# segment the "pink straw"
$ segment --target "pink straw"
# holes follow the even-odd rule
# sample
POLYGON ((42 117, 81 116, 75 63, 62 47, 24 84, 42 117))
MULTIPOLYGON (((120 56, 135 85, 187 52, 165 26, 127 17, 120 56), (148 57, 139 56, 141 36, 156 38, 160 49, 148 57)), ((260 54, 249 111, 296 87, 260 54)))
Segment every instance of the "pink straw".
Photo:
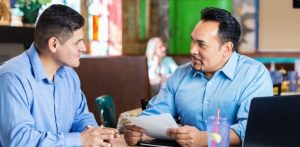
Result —
MULTIPOLYGON (((219 109, 218 107, 217 112, 214 124, 213 128, 213 132, 216 133, 218 133, 218 125, 220 117, 220 107, 219 109)), ((216 142, 214 141, 212 141, 212 147, 215 147, 216 142)))

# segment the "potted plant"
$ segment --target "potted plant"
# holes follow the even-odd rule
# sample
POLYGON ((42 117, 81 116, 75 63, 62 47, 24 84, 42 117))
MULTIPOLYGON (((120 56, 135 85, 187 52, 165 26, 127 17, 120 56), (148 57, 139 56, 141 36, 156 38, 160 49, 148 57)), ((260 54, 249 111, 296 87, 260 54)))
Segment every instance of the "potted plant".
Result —
POLYGON ((31 24, 35 23, 36 20, 38 15, 39 10, 41 7, 41 6, 46 4, 52 1, 50 0, 17 0, 17 7, 24 13, 23 18, 23 23, 31 24))

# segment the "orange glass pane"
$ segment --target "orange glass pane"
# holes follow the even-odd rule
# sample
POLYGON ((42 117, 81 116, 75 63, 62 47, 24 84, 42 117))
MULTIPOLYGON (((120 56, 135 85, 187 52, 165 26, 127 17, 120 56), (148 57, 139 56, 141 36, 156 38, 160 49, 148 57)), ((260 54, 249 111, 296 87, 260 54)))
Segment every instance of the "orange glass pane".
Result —
POLYGON ((93 20, 92 18, 93 22, 93 38, 91 39, 96 40, 100 39, 99 38, 99 33, 98 35, 99 31, 99 27, 98 29, 99 25, 99 16, 95 15, 93 15, 93 20))

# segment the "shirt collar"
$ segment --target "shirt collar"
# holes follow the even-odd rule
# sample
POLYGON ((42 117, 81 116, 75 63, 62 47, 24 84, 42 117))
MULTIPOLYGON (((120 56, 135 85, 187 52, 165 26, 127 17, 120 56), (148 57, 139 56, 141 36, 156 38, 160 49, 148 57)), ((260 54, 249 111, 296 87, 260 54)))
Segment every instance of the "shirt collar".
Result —
MULTIPOLYGON (((41 60, 38 54, 38 52, 34 44, 34 42, 27 51, 28 56, 31 63, 33 75, 36 80, 40 80, 47 79, 47 75, 41 60)), ((57 75, 62 76, 62 74, 63 74, 65 70, 64 66, 63 66, 59 68, 56 73, 57 75)))
POLYGON ((205 77, 203 72, 201 71, 195 70, 192 66, 193 70, 194 74, 193 72, 193 78, 194 78, 198 75, 202 77, 205 77))
POLYGON ((234 52, 233 53, 228 61, 223 67, 221 70, 229 79, 233 80, 235 73, 238 62, 238 53, 234 52))
MULTIPOLYGON (((229 79, 233 80, 235 74, 236 66, 237 68, 238 57, 238 53, 234 52, 233 53, 226 64, 222 67, 224 68, 222 68, 218 71, 222 71, 229 79)), ((194 69, 193 68, 194 74, 193 72, 193 77, 197 77, 195 76, 199 75, 203 77, 205 77, 203 72, 202 71, 198 71, 194 69)))

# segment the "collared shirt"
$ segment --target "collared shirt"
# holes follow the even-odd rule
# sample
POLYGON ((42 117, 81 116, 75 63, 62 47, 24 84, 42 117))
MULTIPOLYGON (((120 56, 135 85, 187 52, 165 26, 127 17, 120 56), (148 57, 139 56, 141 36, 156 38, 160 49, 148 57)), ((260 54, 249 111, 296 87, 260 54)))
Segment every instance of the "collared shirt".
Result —
POLYGON ((216 116, 217 110, 220 109, 220 116, 228 118, 232 124, 231 127, 236 133, 243 140, 245 136, 245 132, 251 99, 255 97, 266 96, 273 96, 272 83, 269 73, 264 65, 250 58, 234 52, 226 64, 209 79, 205 76, 203 72, 194 70, 190 62, 189 63, 179 67, 167 81, 158 94, 151 99, 146 110, 143 111, 141 115, 152 115, 166 113, 170 113, 174 117, 180 117, 181 125, 188 125, 197 127, 201 131, 207 131, 205 120, 210 116, 216 116))
POLYGON ((0 146, 28 146, 81 146, 80 132, 84 130, 87 125, 92 125, 97 126, 94 116, 88 111, 86 99, 80 88, 80 81, 75 71, 70 67, 63 66, 55 73, 53 82, 48 79, 43 65, 40 59, 36 48, 32 45, 27 51, 3 64, 0 68, 0 142, 0 146))

